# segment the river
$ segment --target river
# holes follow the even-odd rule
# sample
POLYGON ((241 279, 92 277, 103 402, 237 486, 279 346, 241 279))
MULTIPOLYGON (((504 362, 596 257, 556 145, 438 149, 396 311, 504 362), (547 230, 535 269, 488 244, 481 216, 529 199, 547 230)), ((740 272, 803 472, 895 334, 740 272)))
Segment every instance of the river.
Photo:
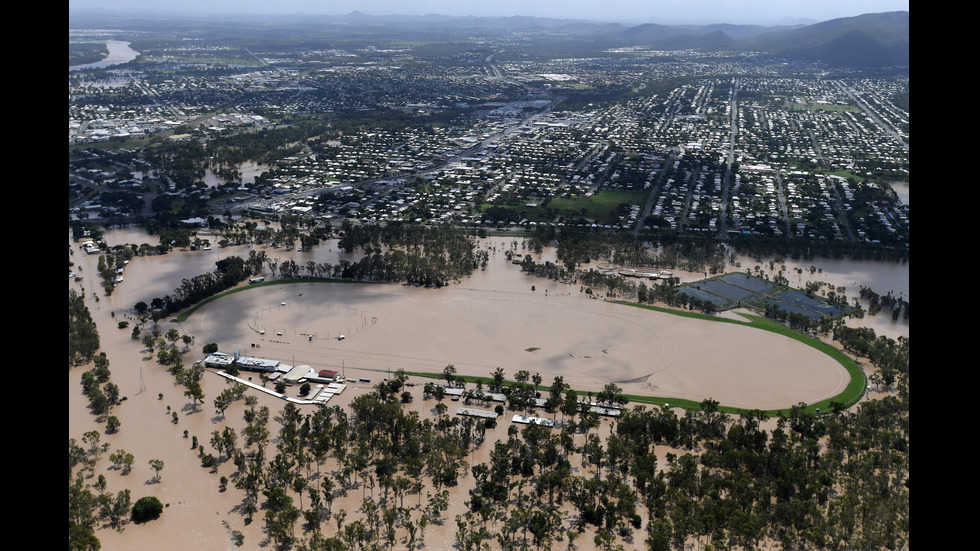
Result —
POLYGON ((108 53, 107 57, 100 61, 86 64, 69 67, 69 71, 76 71, 94 69, 99 69, 129 62, 135 59, 140 53, 132 49, 129 42, 112 40, 107 40, 105 43, 108 49, 108 53))

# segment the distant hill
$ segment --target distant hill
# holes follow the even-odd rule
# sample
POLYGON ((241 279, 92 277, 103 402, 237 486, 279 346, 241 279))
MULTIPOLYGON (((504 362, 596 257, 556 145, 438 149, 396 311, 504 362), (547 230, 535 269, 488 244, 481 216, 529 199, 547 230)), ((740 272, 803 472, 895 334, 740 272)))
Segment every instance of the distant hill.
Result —
POLYGON ((784 25, 774 27, 772 26, 750 25, 718 24, 713 24, 702 27, 702 33, 705 34, 714 31, 719 31, 736 40, 743 40, 757 37, 762 34, 794 30, 804 26, 800 24, 784 25))
MULTIPOLYGON (((271 35, 286 30, 304 29, 293 37, 313 40, 330 32, 355 29, 367 30, 366 39, 377 40, 391 29, 417 34, 429 41, 443 40, 464 42, 475 32, 516 32, 532 38, 535 34, 580 56, 593 55, 608 48, 642 46, 665 50, 729 51, 734 50, 765 52, 783 58, 819 62, 834 66, 861 67, 909 66, 909 11, 868 14, 807 25, 788 25, 774 26, 715 24, 706 26, 645 24, 631 26, 578 20, 521 16, 505 17, 449 16, 434 14, 413 16, 397 15, 376 16, 354 11, 345 15, 299 15, 256 17, 251 15, 217 16, 158 14, 152 16, 144 11, 114 12, 69 10, 69 28, 159 28, 163 26, 214 32, 220 29, 232 30, 247 24, 250 33, 265 32, 271 35), (201 24, 210 20, 208 28, 201 24)), ((341 38, 339 34, 330 34, 331 39, 341 38)))
POLYGON ((672 26, 645 24, 625 29, 609 37, 625 45, 647 45, 660 49, 695 49, 705 51, 740 49, 766 52, 782 57, 801 60, 818 61, 834 66, 859 67, 907 66, 909 62, 909 12, 888 12, 837 19, 805 26, 766 27, 754 25, 738 25, 718 24, 706 26, 672 26))
POLYGON ((909 64, 909 12, 886 12, 831 20, 789 31, 777 33, 768 33, 746 42, 744 46, 791 58, 817 60, 833 65, 855 67, 877 67, 909 64))

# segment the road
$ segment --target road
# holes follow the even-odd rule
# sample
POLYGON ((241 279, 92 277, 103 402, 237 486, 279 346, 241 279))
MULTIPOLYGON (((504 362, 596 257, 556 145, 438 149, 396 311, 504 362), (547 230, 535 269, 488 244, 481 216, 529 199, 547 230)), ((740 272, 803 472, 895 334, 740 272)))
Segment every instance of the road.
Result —
POLYGON ((663 184, 675 161, 678 152, 675 148, 663 166, 664 167, 659 176, 657 183, 652 187, 642 214, 638 219, 636 228, 634 230, 634 236, 638 236, 643 226, 644 222, 649 215, 652 209, 652 204, 654 200, 659 194, 663 184))
POLYGON ((727 240, 727 208, 729 200, 731 181, 731 170, 734 159, 734 147, 738 133, 738 127, 737 94, 740 84, 740 80, 736 78, 733 84, 730 103, 731 115, 731 124, 729 148, 727 159, 726 168, 723 180, 721 203, 719 211, 719 215, 720 221, 718 233, 718 239, 727 240))
POLYGON ((849 98, 853 100, 862 111, 866 115, 886 134, 889 135, 907 151, 909 151, 909 144, 903 140, 898 132, 889 125, 883 122, 858 96, 854 94, 853 90, 845 86, 839 81, 834 81, 837 85, 849 98))
POLYGON ((791 231, 790 221, 788 215, 788 210, 783 192, 782 183, 782 170, 776 176, 775 188, 777 193, 777 197, 781 212, 781 216, 785 225, 785 237, 791 237, 794 235, 791 231))

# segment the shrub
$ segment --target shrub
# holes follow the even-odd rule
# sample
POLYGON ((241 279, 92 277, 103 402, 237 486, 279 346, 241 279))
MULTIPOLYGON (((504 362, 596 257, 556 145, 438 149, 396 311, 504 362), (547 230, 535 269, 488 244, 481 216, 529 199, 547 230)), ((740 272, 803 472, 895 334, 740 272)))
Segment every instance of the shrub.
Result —
POLYGON ((201 466, 207 468, 211 468, 217 465, 217 460, 214 455, 210 454, 205 454, 201 456, 201 466))
POLYGON ((162 514, 163 508, 163 504, 156 497, 148 496, 139 499, 133 506, 131 515, 133 521, 138 523, 156 519, 162 514))

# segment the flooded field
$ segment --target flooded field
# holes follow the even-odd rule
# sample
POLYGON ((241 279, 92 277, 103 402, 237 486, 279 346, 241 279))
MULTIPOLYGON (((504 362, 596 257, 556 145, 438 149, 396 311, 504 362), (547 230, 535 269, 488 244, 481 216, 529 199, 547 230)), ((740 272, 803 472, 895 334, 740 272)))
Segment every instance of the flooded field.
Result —
MULTIPOLYGON (((439 371, 453 363, 459 373, 488 376, 500 366, 511 379, 519 369, 541 374, 546 384, 560 374, 575 390, 596 392, 609 382, 617 382, 627 393, 717 400, 724 404, 752 408, 780 407, 833 395, 848 382, 839 365, 808 347, 774 334, 735 325, 683 318, 591 299, 578 288, 527 276, 505 258, 504 249, 514 246, 512 239, 492 238, 479 242, 491 254, 488 268, 446 288, 428 289, 397 284, 303 283, 253 288, 207 304, 182 325, 160 322, 161 331, 172 327, 194 336, 186 361, 196 361, 205 342, 217 342, 222 350, 346 372, 351 386, 329 404, 347 407, 353 399, 371 390, 371 383, 356 383, 358 377, 379 381, 392 369, 439 371)), ((145 485, 144 493, 156 495, 169 506, 162 520, 137 529, 98 531, 105 548, 139 548, 163 551, 175 547, 227 547, 231 529, 243 532, 248 548, 264 540, 262 522, 242 523, 240 491, 218 492, 216 477, 205 470, 182 432, 203 438, 224 424, 242 428, 240 404, 224 417, 216 415, 209 401, 227 386, 222 378, 210 372, 203 381, 206 404, 194 409, 168 372, 124 329, 115 329, 117 321, 132 321, 131 305, 170 293, 181 281, 213 269, 215 261, 230 255, 247 256, 250 250, 263 250, 273 258, 334 263, 345 257, 329 242, 308 253, 246 246, 199 251, 177 251, 165 256, 135 258, 125 269, 125 279, 110 297, 100 296, 95 279, 97 256, 87 256, 73 245, 75 268, 84 279, 68 286, 84 289, 111 364, 112 378, 127 399, 119 411, 123 428, 109 439, 114 449, 125 449, 138 457, 133 474, 105 471, 110 488, 145 485), (156 482, 146 462, 153 457, 166 461, 161 482, 156 482)), ((69 435, 99 428, 80 391, 81 370, 75 369, 69 377, 69 435)), ((430 527, 426 548, 452 550, 453 523, 430 527)), ((139 229, 112 230, 106 235, 109 244, 156 242, 139 229)), ((470 480, 466 475, 454 492, 448 518, 461 512, 470 480)), ((433 401, 422 401, 418 385, 411 409, 432 417, 433 401)), ((259 392, 258 403, 278 412, 284 401, 259 392)), ((350 498, 338 499, 336 506, 357 510, 361 492, 352 492, 350 498)), ((473 461, 487 461, 491 444, 478 449, 473 461)), ((493 434, 504 435, 511 421, 504 418, 493 434)), ((702 275, 674 272, 688 282, 702 275)), ((230 474, 234 467, 224 464, 220 472, 230 474)), ((553 259, 554 250, 545 250, 545 258, 553 259)))

